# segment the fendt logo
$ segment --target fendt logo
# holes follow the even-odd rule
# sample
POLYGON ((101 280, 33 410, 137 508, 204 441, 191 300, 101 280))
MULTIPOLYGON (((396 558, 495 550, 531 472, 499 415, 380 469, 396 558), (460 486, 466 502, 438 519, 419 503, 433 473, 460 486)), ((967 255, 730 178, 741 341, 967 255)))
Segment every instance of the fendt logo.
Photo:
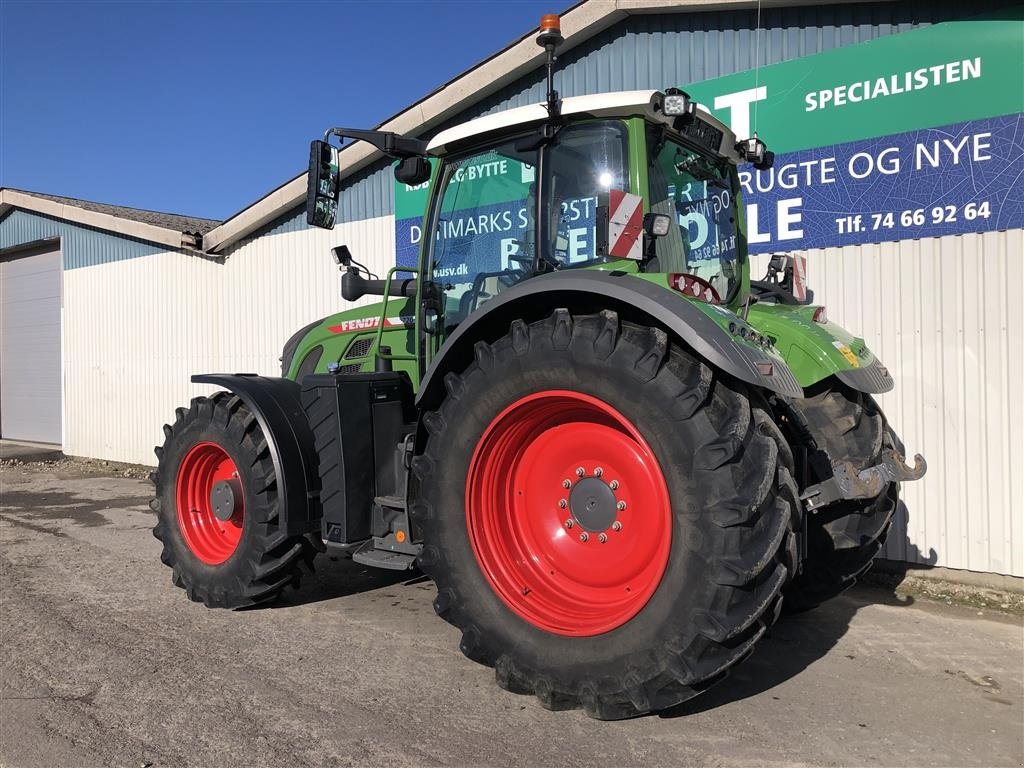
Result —
MULTIPOLYGON (((342 322, 327 327, 328 331, 335 334, 349 333, 367 330, 376 330, 380 323, 380 317, 372 317, 340 321, 342 322)), ((384 328, 414 328, 414 317, 392 317, 384 319, 384 328)))

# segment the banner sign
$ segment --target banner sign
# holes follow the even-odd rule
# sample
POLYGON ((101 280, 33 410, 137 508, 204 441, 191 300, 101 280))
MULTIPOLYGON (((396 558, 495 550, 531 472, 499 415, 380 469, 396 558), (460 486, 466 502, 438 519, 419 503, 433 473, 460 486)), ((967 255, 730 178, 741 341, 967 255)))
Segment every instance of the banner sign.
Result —
MULTIPOLYGON (((756 132, 776 154, 774 168, 764 173, 743 165, 740 176, 747 208, 747 243, 751 254, 860 244, 1024 227, 1024 95, 1020 65, 1024 58, 1024 24, 1020 8, 999 19, 944 23, 761 68, 682 87, 743 139, 756 132)), ((396 242, 399 264, 414 264, 422 234, 419 230, 428 194, 427 186, 395 185, 396 242)), ((522 235, 519 202, 494 207, 494 226, 485 225, 495 248, 522 235)), ((583 211, 573 245, 583 255, 592 244, 591 224, 583 211)), ((701 232, 700 211, 686 213, 691 231, 701 232)))
POLYGON ((831 146, 777 155, 773 170, 759 172, 748 166, 739 170, 745 197, 749 253, 760 253, 830 247, 1024 227, 1024 185, 1020 184, 1024 154, 1024 115, 1017 114, 831 146))

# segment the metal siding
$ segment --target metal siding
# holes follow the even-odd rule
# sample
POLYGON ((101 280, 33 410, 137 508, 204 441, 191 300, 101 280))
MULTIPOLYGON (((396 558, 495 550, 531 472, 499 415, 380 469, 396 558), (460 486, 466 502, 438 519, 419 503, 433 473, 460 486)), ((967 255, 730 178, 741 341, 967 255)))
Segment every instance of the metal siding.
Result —
POLYGON ((61 410, 61 256, 59 247, 50 246, 48 250, 3 258, 0 262, 0 436, 6 438, 60 444, 62 439, 61 410))
POLYGON ((346 180, 345 190, 339 205, 338 222, 343 223, 374 218, 379 216, 392 214, 394 209, 394 180, 391 160, 383 159, 374 163, 354 176, 346 180))
POLYGON ((71 223, 36 213, 14 209, 0 221, 0 249, 53 237, 60 237, 63 255, 63 266, 66 270, 146 256, 164 252, 163 248, 138 240, 71 223))
MULTIPOLYGON (((755 35, 757 16, 755 9, 693 13, 634 14, 561 56, 555 84, 562 97, 619 90, 660 89, 725 76, 754 68, 757 45, 755 35)), ((760 64, 772 64, 870 40, 938 22, 972 16, 1007 4, 995 2, 958 3, 947 0, 940 2, 891 2, 761 9, 760 64)), ((485 114, 543 101, 546 89, 543 71, 539 68, 453 118, 445 127, 485 114)))
MULTIPOLYGON (((909 453, 921 452, 929 462, 928 474, 920 481, 903 485, 903 501, 882 556, 891 559, 1024 577, 1024 431, 1024 406, 1020 397, 1024 368, 1019 351, 1024 344, 1024 259, 1024 230, 1015 230, 807 251, 809 284, 815 291, 814 302, 826 305, 830 319, 863 337, 895 377, 895 389, 877 399, 909 453)), ((762 275, 768 257, 754 258, 753 274, 762 275)))
MULTIPOLYGON (((633 14, 561 56, 555 83, 562 97, 611 91, 681 86, 754 68, 755 62, 756 9, 687 13, 633 14)), ((916 1, 912 2, 885 2, 762 9, 761 64, 772 64, 870 40, 938 22, 967 17, 1008 5, 1001 2, 916 1)), ((345 188, 338 220, 345 221, 394 214, 393 181, 389 163, 381 162, 357 175, 345 188)), ((534 72, 522 77, 437 127, 430 135, 445 128, 485 114, 544 101, 546 89, 543 71, 540 67, 534 72)))
POLYGON ((174 408, 188 404, 189 398, 212 391, 211 387, 189 383, 192 373, 245 371, 279 376, 279 357, 284 343, 296 328, 346 307, 340 296, 340 273, 330 257, 330 247, 346 242, 359 260, 378 272, 386 271, 394 255, 394 220, 390 217, 339 225, 333 232, 307 229, 301 216, 295 215, 275 225, 274 233, 246 240, 231 249, 223 263, 173 251, 161 251, 145 259, 129 259, 65 272, 65 450, 68 454, 153 465, 153 446, 163 441, 161 425, 174 418, 174 408))

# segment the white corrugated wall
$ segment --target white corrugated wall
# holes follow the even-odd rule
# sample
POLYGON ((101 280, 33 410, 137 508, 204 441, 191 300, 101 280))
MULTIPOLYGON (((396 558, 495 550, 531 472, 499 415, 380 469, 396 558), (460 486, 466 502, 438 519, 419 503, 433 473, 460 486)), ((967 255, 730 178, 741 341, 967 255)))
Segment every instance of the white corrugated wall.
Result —
MULTIPOLYGON (((832 319, 863 337, 895 374, 896 389, 879 400, 910 452, 923 452, 930 464, 926 478, 905 486, 906 514, 900 514, 885 553, 888 558, 1024 577, 1024 409, 1021 404, 1024 336, 1024 232, 1012 231, 809 251, 808 279, 832 319)), ((217 371, 277 374, 279 353, 287 337, 304 324, 342 308, 339 274, 328 253, 331 246, 347 242, 355 256, 381 275, 392 262, 395 244, 393 216, 340 225, 334 232, 306 229, 267 235, 241 243, 222 263, 174 252, 65 271, 65 449, 69 454, 152 464, 152 446, 162 440, 160 428, 190 397, 210 390, 187 382, 191 373, 217 371)), ((763 269, 764 258, 757 258, 754 274, 763 269)))
POLYGON ((330 247, 346 242, 358 259, 382 275, 392 263, 395 246, 393 216, 339 225, 333 232, 313 229, 265 236, 244 242, 222 262, 173 251, 65 271, 63 316, 65 432, 64 447, 66 454, 142 464, 155 464, 153 446, 162 441, 161 425, 174 419, 174 408, 188 404, 190 397, 212 391, 211 387, 189 383, 191 374, 205 372, 253 372, 279 376, 279 357, 285 341, 297 329, 318 318, 345 308, 340 297, 340 274, 330 255, 330 247))
POLYGON ((898 517, 884 553, 887 558, 1024 577, 1024 336, 1024 231, 1016 230, 808 251, 808 283, 816 290, 815 303, 825 303, 830 318, 861 336, 891 370, 896 382, 894 390, 878 398, 892 425, 902 437, 909 453, 921 452, 929 462, 928 474, 919 482, 904 484, 905 513, 898 517))

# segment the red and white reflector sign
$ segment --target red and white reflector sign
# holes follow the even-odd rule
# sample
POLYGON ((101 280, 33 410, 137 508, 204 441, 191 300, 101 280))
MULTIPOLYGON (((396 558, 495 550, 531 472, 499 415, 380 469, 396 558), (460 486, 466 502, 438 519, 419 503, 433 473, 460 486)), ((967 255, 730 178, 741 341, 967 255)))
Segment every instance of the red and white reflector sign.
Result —
POLYGON ((801 255, 791 256, 791 261, 793 269, 792 292, 795 298, 802 303, 806 301, 806 257, 801 255))
POLYGON ((609 217, 608 250, 610 257, 642 260, 642 238, 643 226, 642 197, 611 188, 609 192, 609 217))

